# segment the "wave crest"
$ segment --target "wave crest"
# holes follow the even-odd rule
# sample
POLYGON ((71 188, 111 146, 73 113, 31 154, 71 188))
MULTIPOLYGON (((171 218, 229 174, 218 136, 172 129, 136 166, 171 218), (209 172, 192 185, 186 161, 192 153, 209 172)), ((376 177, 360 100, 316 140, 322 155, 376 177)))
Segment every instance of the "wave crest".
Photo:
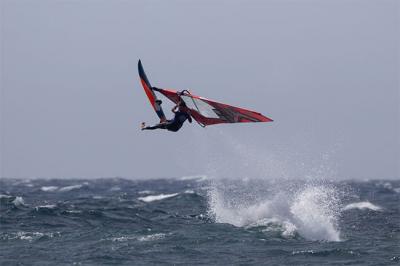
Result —
POLYGON ((177 196, 180 193, 171 193, 173 194, 168 194, 152 195, 147 196, 143 197, 139 197, 138 199, 144 202, 150 202, 157 201, 173 197, 177 196))

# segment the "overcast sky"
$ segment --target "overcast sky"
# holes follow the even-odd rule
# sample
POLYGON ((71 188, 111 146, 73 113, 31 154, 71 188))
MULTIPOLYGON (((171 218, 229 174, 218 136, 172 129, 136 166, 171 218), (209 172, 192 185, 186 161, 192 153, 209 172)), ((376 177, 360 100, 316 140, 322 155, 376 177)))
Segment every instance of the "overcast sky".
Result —
MULTIPOLYGON (((200 174, 224 177, 302 178, 306 177, 333 178, 400 178, 400 74, 399 32, 400 2, 395 0, 291 1, 107 1, 1 0, 1 177, 125 177, 138 178, 175 177, 200 174), (195 124, 187 124, 177 133, 162 131, 139 131, 140 122, 157 123, 157 117, 150 106, 140 84, 137 72, 137 62, 140 57, 152 85, 159 87, 190 90, 198 95, 258 111, 274 119, 273 123, 236 124, 211 126, 204 129, 195 124)), ((171 116, 166 99, 164 106, 167 116, 171 116)))

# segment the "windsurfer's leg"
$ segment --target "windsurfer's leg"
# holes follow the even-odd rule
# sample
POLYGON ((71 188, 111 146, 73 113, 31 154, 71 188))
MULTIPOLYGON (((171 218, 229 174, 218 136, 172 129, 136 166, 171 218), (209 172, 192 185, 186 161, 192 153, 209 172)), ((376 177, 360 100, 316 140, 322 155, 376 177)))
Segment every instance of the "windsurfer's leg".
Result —
POLYGON ((142 130, 147 130, 162 129, 166 129, 168 125, 168 123, 160 123, 158 124, 157 124, 153 126, 151 126, 143 127, 142 130))
POLYGON ((159 124, 155 124, 157 125, 144 127, 143 126, 142 130, 152 130, 162 128, 161 126, 163 125, 159 124))

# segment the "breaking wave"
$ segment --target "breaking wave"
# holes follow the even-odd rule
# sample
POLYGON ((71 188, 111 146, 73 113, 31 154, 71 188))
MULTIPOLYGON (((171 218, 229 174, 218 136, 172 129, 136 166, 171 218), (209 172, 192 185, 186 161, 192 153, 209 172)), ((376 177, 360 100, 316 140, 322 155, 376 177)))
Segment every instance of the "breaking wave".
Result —
POLYGON ((85 183, 77 185, 66 186, 59 189, 60 192, 69 192, 69 191, 81 189, 83 187, 88 184, 86 181, 85 183))
POLYGON ((376 186, 380 188, 382 188, 386 190, 391 191, 395 193, 400 193, 400 187, 394 187, 392 183, 387 181, 387 182, 380 181, 376 183, 376 186))
POLYGON ((41 190, 44 192, 53 192, 57 190, 58 190, 58 186, 45 186, 41 187, 41 190))
MULTIPOLYGON (((84 182, 81 184, 71 185, 62 187, 54 186, 42 186, 40 189, 41 191, 46 192, 69 192, 74 190, 78 190, 82 188, 86 187, 90 184, 88 182, 84 182)), ((111 189, 113 189, 112 187, 111 189)))
POLYGON ((16 207, 25 206, 26 206, 24 201, 22 197, 17 196, 12 202, 16 207))
POLYGON ((18 208, 19 207, 23 207, 27 206, 24 201, 24 199, 20 196, 16 196, 0 194, 0 207, 13 206, 18 208))
POLYGON ((263 231, 280 230, 282 237, 293 237, 297 234, 309 240, 336 241, 340 241, 340 232, 338 228, 338 221, 340 214, 340 199, 337 191, 334 187, 327 185, 305 185, 292 191, 278 190, 277 192, 261 193, 257 195, 250 195, 254 189, 245 182, 241 181, 241 183, 234 186, 214 182, 211 186, 209 193, 209 214, 219 223, 228 223, 240 227, 256 227, 263 226, 267 228, 263 231))

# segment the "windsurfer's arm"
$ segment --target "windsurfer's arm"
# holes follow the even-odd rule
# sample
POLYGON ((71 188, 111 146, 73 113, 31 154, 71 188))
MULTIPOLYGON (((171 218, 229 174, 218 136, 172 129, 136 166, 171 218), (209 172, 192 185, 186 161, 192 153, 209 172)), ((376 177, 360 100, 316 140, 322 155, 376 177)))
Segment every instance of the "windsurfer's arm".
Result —
POLYGON ((176 112, 179 106, 179 103, 175 105, 171 110, 173 113, 177 113, 176 112))

